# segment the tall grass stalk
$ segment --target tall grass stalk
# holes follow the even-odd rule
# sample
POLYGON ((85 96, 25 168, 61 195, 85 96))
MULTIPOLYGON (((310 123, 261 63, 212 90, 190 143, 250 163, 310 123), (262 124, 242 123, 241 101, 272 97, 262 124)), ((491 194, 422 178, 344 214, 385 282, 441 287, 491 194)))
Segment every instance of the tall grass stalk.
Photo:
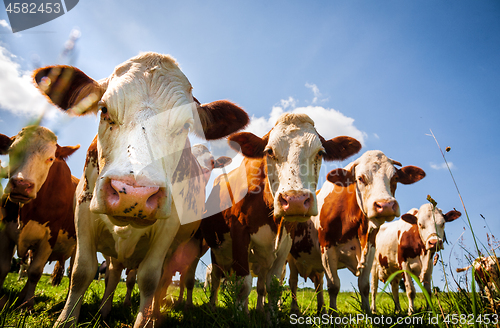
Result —
MULTIPOLYGON (((478 256, 481 256, 481 253, 470 219, 461 194, 457 184, 450 167, 446 159, 446 157, 437 139, 431 129, 430 132, 436 143, 440 151, 449 173, 456 189, 462 205, 473 239, 474 243, 478 256)), ((472 299, 472 308, 475 319, 478 317, 478 301, 476 293, 475 282, 475 268, 473 265, 472 270, 472 281, 471 285, 472 299)), ((474 327, 477 328, 479 327, 479 323, 474 319, 474 327)), ((486 253, 489 253, 488 249, 486 253)), ((472 264, 474 261, 472 258, 472 264)), ((459 307, 457 303, 457 309, 459 307)))

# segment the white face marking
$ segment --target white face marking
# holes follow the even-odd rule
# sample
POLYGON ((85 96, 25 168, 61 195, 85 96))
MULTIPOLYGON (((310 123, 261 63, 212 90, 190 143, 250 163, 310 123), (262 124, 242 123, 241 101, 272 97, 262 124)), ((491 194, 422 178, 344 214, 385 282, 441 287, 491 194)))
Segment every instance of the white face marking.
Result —
POLYGON ((421 206, 416 215, 418 228, 421 239, 427 249, 433 248, 429 242, 432 241, 436 241, 438 246, 438 251, 444 237, 445 220, 442 212, 438 207, 434 208, 432 204, 428 203, 421 206))
POLYGON ((275 216, 280 217, 285 215, 290 216, 311 216, 317 214, 316 196, 315 193, 317 185, 322 158, 319 153, 324 150, 318 135, 311 120, 302 116, 293 117, 291 114, 286 120, 280 119, 269 135, 269 139, 265 151, 267 158, 267 175, 271 192, 274 198, 274 204, 275 216), (297 211, 296 213, 287 214, 280 199, 284 195, 296 195, 298 194, 307 195, 309 203, 307 207, 297 211))
POLYGON ((6 188, 6 193, 12 193, 12 200, 17 201, 17 195, 21 195, 20 202, 24 203, 30 199, 21 200, 23 197, 36 198, 36 194, 44 183, 48 175, 50 169, 55 160, 57 138, 50 130, 42 127, 30 127, 22 130, 16 137, 9 150, 9 164, 10 178, 13 180, 22 181, 34 185, 30 188, 23 188, 19 182, 17 187, 10 182, 6 188))
POLYGON ((384 221, 389 221, 400 214, 399 206, 394 196, 395 186, 394 178, 396 171, 392 161, 380 151, 367 151, 358 159, 346 167, 346 171, 352 169, 355 175, 357 192, 357 197, 358 205, 369 219, 382 218, 380 225, 384 221), (387 204, 393 202, 393 211, 389 210, 382 214, 377 211, 377 204, 387 204), (391 185, 393 185, 394 190, 391 189, 391 185))
POLYGON ((135 186, 156 187, 165 190, 166 197, 161 197, 155 218, 167 218, 171 209, 172 177, 186 145, 188 133, 195 123, 196 106, 191 95, 191 85, 171 57, 165 56, 160 58, 148 58, 136 57, 117 67, 107 82, 107 88, 99 104, 101 111, 98 137, 99 175, 91 203, 91 210, 96 213, 107 213, 107 206, 104 200, 104 187, 112 180, 118 180, 135 186))
POLYGON ((193 154, 200 165, 203 173, 205 184, 209 181, 211 173, 214 168, 215 161, 213 156, 207 147, 201 144, 195 144, 191 149, 193 154))

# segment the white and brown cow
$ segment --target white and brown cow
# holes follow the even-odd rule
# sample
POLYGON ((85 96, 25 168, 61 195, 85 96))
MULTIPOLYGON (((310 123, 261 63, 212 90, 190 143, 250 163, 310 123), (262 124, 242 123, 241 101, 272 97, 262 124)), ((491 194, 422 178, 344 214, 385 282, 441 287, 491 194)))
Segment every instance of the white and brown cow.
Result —
MULTIPOLYGON (((326 272, 331 311, 337 311, 336 299, 340 289, 340 281, 337 270, 346 267, 358 276, 358 284, 362 300, 363 311, 370 312, 369 299, 369 277, 374 254, 375 237, 381 224, 386 221, 390 221, 400 214, 399 205, 395 197, 397 183, 410 184, 420 180, 425 176, 424 171, 414 166, 407 166, 399 169, 394 166, 402 166, 399 162, 390 159, 381 151, 374 150, 366 152, 359 158, 345 167, 333 170, 327 175, 327 180, 317 195, 319 211, 318 215, 312 217, 307 232, 313 246, 300 249, 301 234, 297 235, 294 243, 299 244, 292 254, 296 263, 301 263, 297 268, 302 276, 307 277, 313 272, 318 273, 322 268, 326 272)), ((296 277, 290 277, 291 282, 296 277)))
MULTIPOLYGON (((57 143, 57 138, 53 132, 46 128, 38 126, 31 126, 25 128, 11 139, 4 135, 0 135, 4 140, 3 144, 8 144, 7 139, 11 140, 9 147, 0 150, 2 154, 9 153, 9 166, 10 178, 5 190, 5 195, 10 203, 23 204, 18 213, 11 211, 11 217, 5 219, 9 222, 20 223, 16 236, 17 250, 19 258, 25 258, 29 250, 33 250, 33 257, 27 271, 28 279, 26 284, 18 298, 17 304, 33 305, 35 288, 43 272, 43 268, 48 261, 57 261, 62 264, 62 271, 64 271, 64 262, 74 253, 76 242, 74 219, 74 193, 79 179, 72 176, 65 159, 80 147, 60 147, 57 143)), ((12 257, 12 252, 2 253, 2 262, 10 261, 12 257)))
POLYGON ((486 297, 490 303, 491 307, 494 311, 498 312, 499 308, 498 306, 499 302, 497 297, 500 293, 500 258, 492 255, 486 257, 484 256, 478 258, 470 265, 464 268, 457 268, 456 271, 461 272, 466 271, 473 267, 475 280, 477 283, 480 291, 484 292, 486 297))
POLYGON ((77 250, 68 299, 56 325, 71 326, 79 316, 81 300, 97 269, 97 251, 111 257, 126 268, 136 268, 141 301, 134 327, 153 326, 158 308, 153 309, 153 301, 161 275, 163 262, 168 251, 189 239, 198 227, 204 209, 205 191, 201 168, 192 154, 187 133, 192 132, 207 140, 223 138, 248 124, 248 115, 239 107, 228 101, 216 101, 202 106, 192 97, 192 86, 171 56, 148 52, 134 57, 117 66, 109 77, 98 81, 92 79, 76 68, 67 66, 48 67, 37 70, 34 77, 39 88, 59 107, 77 114, 100 113, 98 134, 88 151, 84 173, 76 192, 77 201, 75 219, 77 234, 77 250))
POLYGON ((211 248, 213 268, 212 276, 211 303, 214 307, 217 303, 217 294, 222 273, 232 271, 239 277, 244 278, 244 284, 238 300, 248 310, 248 296, 251 289, 252 273, 258 277, 257 289, 258 295, 257 308, 262 310, 265 299, 266 291, 270 286, 272 276, 280 277, 291 246, 291 236, 296 222, 306 221, 318 211, 316 203, 316 188, 322 160, 342 160, 358 152, 362 145, 356 140, 349 137, 339 137, 327 141, 319 135, 314 127, 314 123, 306 114, 283 114, 271 131, 262 138, 249 133, 242 132, 229 137, 231 146, 236 149, 236 143, 241 147, 241 151, 245 157, 240 166, 226 175, 220 176, 215 180, 213 189, 207 201, 206 208, 212 215, 202 220, 201 227, 205 239, 211 248))
POLYGON ((371 274, 372 274, 371 283, 372 301, 371 308, 374 313, 376 312, 376 297, 379 279, 385 283, 392 274, 399 270, 406 270, 403 274, 399 274, 391 282, 392 291, 396 311, 401 311, 398 288, 400 280, 404 275, 405 287, 409 302, 408 315, 414 314, 414 300, 416 293, 410 272, 419 278, 427 292, 431 297, 431 283, 433 268, 433 260, 435 253, 443 248, 443 240, 445 240, 445 223, 454 221, 462 215, 459 211, 452 210, 445 214, 431 203, 423 204, 419 209, 414 208, 398 220, 383 224, 376 237, 376 249, 371 274))

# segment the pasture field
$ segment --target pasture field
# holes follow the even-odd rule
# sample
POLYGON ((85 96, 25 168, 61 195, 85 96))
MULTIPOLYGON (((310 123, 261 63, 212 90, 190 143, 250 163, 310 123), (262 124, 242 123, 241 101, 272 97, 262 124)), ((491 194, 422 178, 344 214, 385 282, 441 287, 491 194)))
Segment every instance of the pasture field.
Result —
MULTIPOLYGON (((279 312, 263 314, 255 310, 257 295, 255 289, 251 291, 249 303, 250 313, 248 315, 236 308, 234 300, 235 292, 230 286, 219 294, 219 307, 214 311, 207 305, 209 296, 201 287, 196 287, 193 294, 194 308, 184 310, 184 304, 174 305, 173 301, 177 299, 179 287, 170 287, 167 300, 171 305, 167 308, 162 308, 163 320, 161 327, 305 327, 341 326, 356 327, 437 327, 432 320, 435 315, 425 310, 425 299, 421 293, 417 293, 416 308, 421 311, 413 317, 407 317, 405 313, 395 314, 391 295, 379 292, 378 314, 370 318, 360 314, 361 303, 358 295, 353 292, 343 292, 339 294, 338 303, 340 314, 339 320, 343 319, 345 324, 335 325, 335 319, 316 316, 316 297, 313 289, 307 288, 299 289, 297 297, 302 313, 290 316, 290 292, 288 286, 281 287, 284 304, 279 312), (396 324, 399 319, 402 324, 396 324)), ((50 283, 50 276, 44 274, 38 285, 34 309, 24 311, 7 307, 0 312, 0 327, 28 327, 39 328, 52 326, 63 307, 68 288, 68 277, 64 278, 61 286, 53 287, 50 283)), ((139 299, 137 284, 132 294, 132 308, 125 308, 123 305, 126 289, 124 282, 120 282, 116 290, 110 319, 106 323, 99 319, 99 306, 104 290, 104 281, 94 280, 85 295, 78 327, 132 327, 138 309, 139 299)), ((458 314, 456 318, 473 312, 470 294, 464 292, 461 296, 459 293, 440 293, 432 299, 437 312, 447 315, 458 314)), ((5 283, 5 289, 12 302, 24 285, 26 277, 21 281, 17 281, 17 274, 9 273, 5 283)), ((452 324, 451 317, 447 317, 449 322, 441 322, 440 327, 472 326, 471 321, 463 320, 464 324, 452 324)), ((400 296, 403 312, 407 309, 407 296, 401 292, 400 296)), ((486 302, 478 301, 480 313, 492 312, 488 310, 486 302)), ((325 303, 328 304, 328 294, 325 289, 325 303)), ((483 325, 482 326, 494 327, 499 325, 483 325)))

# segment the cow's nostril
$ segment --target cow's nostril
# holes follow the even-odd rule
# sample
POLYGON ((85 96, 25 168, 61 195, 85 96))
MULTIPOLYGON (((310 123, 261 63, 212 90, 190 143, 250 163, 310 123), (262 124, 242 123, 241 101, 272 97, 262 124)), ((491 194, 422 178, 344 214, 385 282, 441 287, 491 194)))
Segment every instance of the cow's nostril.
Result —
POLYGON ((285 196, 281 194, 280 193, 279 198, 280 204, 283 209, 285 210, 289 207, 289 203, 286 198, 285 200, 286 194, 285 196))
POLYGON ((311 197, 307 198, 304 202, 304 206, 306 209, 310 208, 311 204, 311 197))
POLYGON ((162 193, 158 190, 155 193, 149 197, 146 202, 146 207, 152 210, 152 211, 159 206, 159 202, 162 193))

